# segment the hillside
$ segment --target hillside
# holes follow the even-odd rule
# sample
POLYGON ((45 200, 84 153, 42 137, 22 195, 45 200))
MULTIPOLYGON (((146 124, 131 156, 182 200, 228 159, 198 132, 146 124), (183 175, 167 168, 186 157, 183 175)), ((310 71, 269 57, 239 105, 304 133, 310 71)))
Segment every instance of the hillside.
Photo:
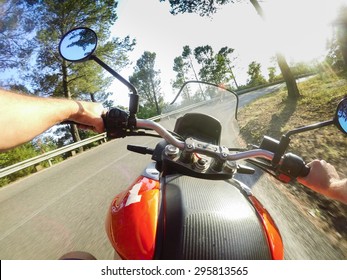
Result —
MULTIPOLYGON (((341 98, 347 95, 347 82, 345 78, 330 74, 322 74, 298 84, 301 96, 297 101, 287 99, 286 91, 284 90, 264 96, 240 110, 239 116, 240 130, 242 136, 247 143, 259 144, 264 134, 278 139, 287 131, 297 127, 332 119, 335 113, 337 105, 341 98)), ((347 205, 328 199, 295 182, 295 184, 287 185, 288 194, 304 212, 325 234, 329 234, 333 242, 347 248, 347 205)), ((347 156, 347 136, 342 133, 334 126, 323 128, 292 136, 289 150, 299 155, 307 162, 317 158, 326 160, 335 166, 341 176, 346 178, 347 170, 346 160, 347 156)))

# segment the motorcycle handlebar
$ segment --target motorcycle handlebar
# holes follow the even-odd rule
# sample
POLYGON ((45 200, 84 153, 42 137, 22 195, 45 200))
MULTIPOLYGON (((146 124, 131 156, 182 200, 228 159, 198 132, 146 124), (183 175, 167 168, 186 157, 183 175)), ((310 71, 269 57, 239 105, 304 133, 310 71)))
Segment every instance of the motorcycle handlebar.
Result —
MULTIPOLYGON (((179 140, 172 136, 170 132, 165 129, 164 127, 157 123, 150 120, 137 119, 137 128, 142 128, 151 129, 155 131, 164 139, 169 143, 183 151, 186 147, 185 142, 179 140)), ((272 160, 275 154, 267 150, 259 149, 255 149, 253 150, 245 151, 234 154, 228 154, 223 156, 228 160, 233 161, 250 158, 257 157, 266 158, 264 159, 272 160)), ((200 150, 193 150, 197 152, 203 153, 203 151, 199 149, 200 150)))
MULTIPOLYGON (((281 173, 289 176, 292 178, 302 177, 306 177, 309 173, 310 169, 300 157, 291 153, 287 153, 289 154, 284 155, 279 165, 278 170, 281 173)), ((213 152, 196 147, 192 147, 189 151, 201 153, 203 154, 205 151, 207 155, 213 153, 218 156, 230 161, 235 161, 243 159, 256 158, 263 158, 272 161, 275 155, 273 152, 263 149, 256 149, 245 151, 240 152, 232 154, 228 153, 223 153, 221 150, 213 152)), ((158 123, 149 120, 137 119, 137 128, 142 128, 151 129, 155 131, 164 139, 169 143, 178 148, 182 150, 186 149, 186 143, 177 139, 171 135, 171 133, 158 123)))
MULTIPOLYGON (((211 145, 199 145, 188 148, 186 143, 177 139, 167 130, 159 124, 153 121, 145 119, 136 119, 136 123, 134 124, 134 128, 139 129, 148 129, 156 131, 159 135, 169 143, 181 150, 186 150, 190 152, 197 152, 203 154, 215 156, 222 158, 224 160, 235 161, 243 159, 256 158, 263 158, 272 161, 275 156, 273 152, 263 149, 255 149, 231 154, 219 147, 213 147, 216 149, 203 148, 200 146, 213 146, 211 145)), ((105 127, 107 131, 108 137, 115 138, 124 137, 128 134, 126 132, 129 127, 128 119, 126 112, 116 108, 109 111, 104 118, 105 127)), ((308 175, 310 171, 310 168, 306 166, 304 161, 299 157, 293 154, 289 153, 284 155, 278 167, 278 171, 293 178, 304 177, 308 175)))
POLYGON ((138 119, 137 118, 136 123, 137 128, 144 128, 151 129, 155 131, 163 138, 169 143, 182 150, 185 148, 185 142, 179 140, 172 136, 170 132, 167 131, 164 127, 157 123, 150 120, 138 119))

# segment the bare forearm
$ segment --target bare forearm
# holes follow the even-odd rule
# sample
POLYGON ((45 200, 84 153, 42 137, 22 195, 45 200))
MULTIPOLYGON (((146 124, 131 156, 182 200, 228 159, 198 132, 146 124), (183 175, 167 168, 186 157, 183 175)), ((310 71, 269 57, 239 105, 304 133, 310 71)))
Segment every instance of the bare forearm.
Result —
POLYGON ((0 150, 5 150, 30 140, 54 125, 68 118, 72 114, 73 110, 78 110, 78 105, 70 100, 65 100, 41 98, 18 94, 11 93, 6 91, 0 90, 0 109, 1 115, 0 122, 0 126, 4 132, 1 137, 0 142, 0 150))
POLYGON ((310 172, 307 177, 302 178, 298 178, 299 182, 315 191, 320 193, 326 196, 340 201, 347 204, 347 179, 340 179, 335 167, 323 160, 315 160, 308 164, 311 168, 310 172))
POLYGON ((99 104, 84 102, 79 102, 71 100, 63 99, 43 98, 17 94, 6 91, 0 89, 0 126, 3 132, 0 138, 0 151, 3 151, 28 141, 45 131, 56 124, 66 120, 72 120, 84 125, 90 126, 99 132, 103 131, 101 116, 103 107, 99 104))
POLYGON ((338 180, 334 182, 331 184, 329 189, 330 191, 330 197, 338 200, 344 203, 345 204, 347 204, 347 179, 341 179, 343 180, 338 180))

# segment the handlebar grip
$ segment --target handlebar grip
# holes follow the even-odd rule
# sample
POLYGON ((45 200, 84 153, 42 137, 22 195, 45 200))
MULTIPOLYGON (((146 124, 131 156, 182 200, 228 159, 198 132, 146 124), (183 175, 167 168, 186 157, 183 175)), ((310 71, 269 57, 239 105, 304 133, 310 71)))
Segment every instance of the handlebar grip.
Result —
POLYGON ((283 157, 278 171, 282 174, 289 176, 291 178, 304 177, 308 175, 310 171, 310 167, 307 166, 302 158, 296 155, 291 153, 286 153, 283 157))
POLYGON ((298 176, 299 177, 305 177, 310 173, 310 169, 312 168, 308 167, 310 166, 304 165, 298 176))
POLYGON ((128 126, 128 124, 129 114, 126 112, 120 109, 116 108, 111 108, 103 117, 103 119, 108 138, 113 139, 118 138, 122 138, 126 136, 126 130, 128 126))

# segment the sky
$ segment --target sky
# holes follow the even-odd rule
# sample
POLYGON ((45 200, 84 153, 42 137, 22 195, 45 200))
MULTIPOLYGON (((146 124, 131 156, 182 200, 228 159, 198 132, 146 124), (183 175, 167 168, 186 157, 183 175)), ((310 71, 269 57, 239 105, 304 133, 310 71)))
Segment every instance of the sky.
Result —
MULTIPOLYGON (((239 84, 245 84, 247 80, 247 73, 248 65, 253 61, 260 62, 265 76, 267 67, 276 65, 271 59, 278 50, 284 54, 289 62, 309 61, 316 58, 322 58, 326 51, 326 42, 332 31, 332 22, 336 16, 338 7, 342 4, 347 4, 347 0, 263 0, 259 1, 264 10, 266 17, 266 23, 260 18, 251 4, 246 0, 236 4, 227 4, 223 6, 210 18, 200 16, 196 14, 182 14, 174 16, 169 13, 170 7, 168 2, 161 3, 157 0, 120 0, 117 11, 118 19, 112 29, 112 35, 121 38, 128 35, 137 40, 137 45, 129 57, 134 63, 119 73, 126 78, 133 73, 133 67, 144 51, 156 52, 156 69, 161 71, 162 88, 168 96, 171 92, 171 82, 176 76, 172 69, 174 58, 181 55, 184 45, 189 45, 192 49, 198 46, 211 45, 215 52, 225 46, 235 49, 235 64, 234 73, 239 84)), ((114 83, 112 91, 117 92, 127 90, 114 83)), ((116 102, 121 103, 120 94, 117 94, 116 102)))

